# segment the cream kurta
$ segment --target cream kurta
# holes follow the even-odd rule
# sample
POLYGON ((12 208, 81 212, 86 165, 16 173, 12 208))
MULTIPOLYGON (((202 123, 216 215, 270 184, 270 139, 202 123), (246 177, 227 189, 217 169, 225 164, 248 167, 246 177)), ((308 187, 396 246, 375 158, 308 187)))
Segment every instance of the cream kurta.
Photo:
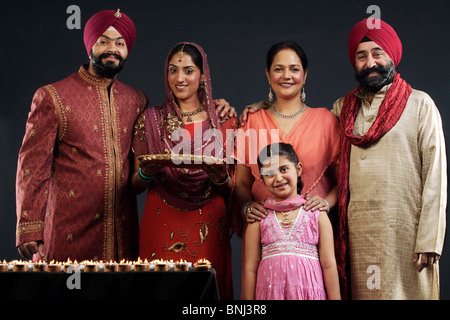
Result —
MULTIPOLYGON (((426 93, 414 89, 409 98, 404 111, 397 124, 377 142, 367 148, 351 146, 349 182, 350 197, 348 211, 349 244, 351 271, 352 299, 439 299, 439 276, 437 264, 425 269, 420 273, 417 272, 417 263, 412 262, 414 253, 433 252, 441 254, 444 240, 446 218, 445 214, 447 197, 447 171, 445 145, 440 114, 433 101, 426 93)), ((375 119, 390 84, 377 93, 371 105, 367 100, 362 99, 362 106, 356 120, 354 134, 360 136, 366 134, 375 119)), ((334 102, 333 111, 337 116, 341 113, 343 98, 334 102)))

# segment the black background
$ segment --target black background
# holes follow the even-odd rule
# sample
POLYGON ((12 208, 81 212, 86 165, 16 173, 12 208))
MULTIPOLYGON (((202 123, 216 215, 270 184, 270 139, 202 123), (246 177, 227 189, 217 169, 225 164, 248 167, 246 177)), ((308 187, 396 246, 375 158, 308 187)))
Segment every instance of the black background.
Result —
MULTIPOLYGON (((356 22, 372 15, 367 9, 370 5, 378 5, 381 10, 381 18, 393 26, 403 43, 403 57, 397 69, 413 88, 425 91, 434 99, 441 113, 445 136, 449 137, 449 73, 448 54, 450 50, 448 35, 450 30, 448 15, 450 4, 445 1, 303 1, 299 0, 279 1, 215 1, 211 0, 131 1, 16 1, 3 4, 0 10, 1 49, 0 122, 0 211, 0 261, 20 258, 15 248, 15 178, 18 152, 22 141, 32 96, 38 87, 60 80, 77 71, 80 65, 88 62, 83 40, 83 28, 89 17, 101 10, 118 8, 131 17, 137 28, 137 39, 126 66, 119 76, 120 80, 146 92, 152 106, 164 100, 164 60, 171 47, 182 40, 199 43, 207 52, 212 74, 213 93, 215 98, 225 98, 240 113, 246 105, 266 98, 269 89, 264 72, 266 52, 273 43, 285 40, 294 40, 301 44, 309 58, 309 71, 306 88, 308 106, 331 108, 333 102, 356 86, 347 52, 347 38, 352 27, 356 22), (65 23, 72 13, 65 13, 69 5, 78 5, 81 11, 81 29, 68 29, 65 23)), ((450 260, 447 240, 441 260, 441 299, 450 299, 450 260)), ((233 237, 233 263, 236 298, 239 298, 241 259, 241 240, 233 237)), ((142 194, 138 199, 141 206, 144 200, 142 194)))

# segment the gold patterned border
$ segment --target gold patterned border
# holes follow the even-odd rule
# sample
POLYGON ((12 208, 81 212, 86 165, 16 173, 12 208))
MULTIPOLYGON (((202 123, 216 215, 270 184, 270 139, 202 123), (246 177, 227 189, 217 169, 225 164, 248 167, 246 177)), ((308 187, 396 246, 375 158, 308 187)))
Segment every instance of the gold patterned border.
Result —
POLYGON ((55 111, 57 115, 59 125, 58 134, 58 140, 61 141, 64 137, 66 133, 67 127, 67 119, 65 114, 65 110, 60 96, 55 87, 51 85, 46 85, 48 86, 43 87, 48 91, 52 98, 55 106, 55 111))
POLYGON ((44 225, 43 221, 39 220, 35 221, 33 221, 20 223, 16 231, 16 236, 19 236, 23 234, 34 232, 39 232, 43 230, 44 226, 44 225))

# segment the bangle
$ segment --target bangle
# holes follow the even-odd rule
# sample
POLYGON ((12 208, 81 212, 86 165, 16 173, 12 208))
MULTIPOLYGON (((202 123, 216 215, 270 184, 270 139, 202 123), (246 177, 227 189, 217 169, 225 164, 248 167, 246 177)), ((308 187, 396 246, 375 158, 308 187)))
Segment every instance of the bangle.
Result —
POLYGON ((330 206, 327 200, 323 199, 323 200, 325 203, 327 207, 327 212, 328 214, 330 210, 330 206))
POLYGON ((231 179, 229 174, 228 173, 227 171, 227 175, 225 179, 223 179, 225 180, 221 182, 217 182, 212 179, 211 179, 213 183, 217 186, 221 186, 227 184, 228 184, 228 183, 230 180, 231 179))
POLYGON ((144 174, 143 173, 141 168, 139 168, 138 172, 138 176, 141 181, 146 182, 151 182, 154 178, 154 176, 147 176, 144 174))
POLYGON ((253 201, 249 201, 247 202, 243 205, 242 210, 243 212, 245 217, 247 217, 247 213, 248 209, 252 202, 253 201))

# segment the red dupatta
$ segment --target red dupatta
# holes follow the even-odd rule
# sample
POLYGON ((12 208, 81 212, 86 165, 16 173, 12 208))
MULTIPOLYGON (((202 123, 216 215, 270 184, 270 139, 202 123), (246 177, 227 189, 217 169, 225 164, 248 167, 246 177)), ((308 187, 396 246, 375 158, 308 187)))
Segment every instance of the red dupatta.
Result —
POLYGON ((368 147, 387 133, 397 122, 400 118, 402 114, 412 90, 412 88, 396 73, 392 84, 379 108, 379 111, 376 119, 367 133, 363 136, 355 136, 353 132, 356 118, 360 108, 360 100, 355 94, 361 87, 356 88, 344 97, 342 110, 340 115, 341 135, 341 150, 339 162, 339 171, 338 178, 339 194, 338 198, 339 212, 339 221, 336 245, 336 258, 341 281, 343 297, 348 297, 350 293, 348 287, 347 267, 348 255, 348 236, 347 213, 349 197, 349 161, 351 145, 362 147, 368 147))
MULTIPOLYGON (((225 157, 225 147, 226 139, 225 130, 231 120, 221 124, 216 113, 215 106, 212 96, 210 72, 205 51, 199 45, 187 42, 182 42, 196 47, 202 56, 203 64, 204 86, 199 88, 198 95, 200 102, 208 113, 209 119, 200 124, 196 122, 196 134, 189 140, 183 138, 179 139, 180 133, 179 129, 184 129, 180 110, 168 84, 167 75, 169 55, 166 59, 165 68, 165 77, 166 99, 164 104, 147 109, 145 113, 145 123, 147 150, 149 154, 165 154, 169 153, 182 154, 188 149, 191 154, 201 154, 219 157, 225 157), (187 148, 180 148, 181 140, 187 148)), ((203 207, 211 199, 212 191, 210 176, 202 170, 197 168, 193 169, 174 167, 163 167, 155 177, 154 185, 160 197, 170 206, 183 210, 191 210, 203 207)))

